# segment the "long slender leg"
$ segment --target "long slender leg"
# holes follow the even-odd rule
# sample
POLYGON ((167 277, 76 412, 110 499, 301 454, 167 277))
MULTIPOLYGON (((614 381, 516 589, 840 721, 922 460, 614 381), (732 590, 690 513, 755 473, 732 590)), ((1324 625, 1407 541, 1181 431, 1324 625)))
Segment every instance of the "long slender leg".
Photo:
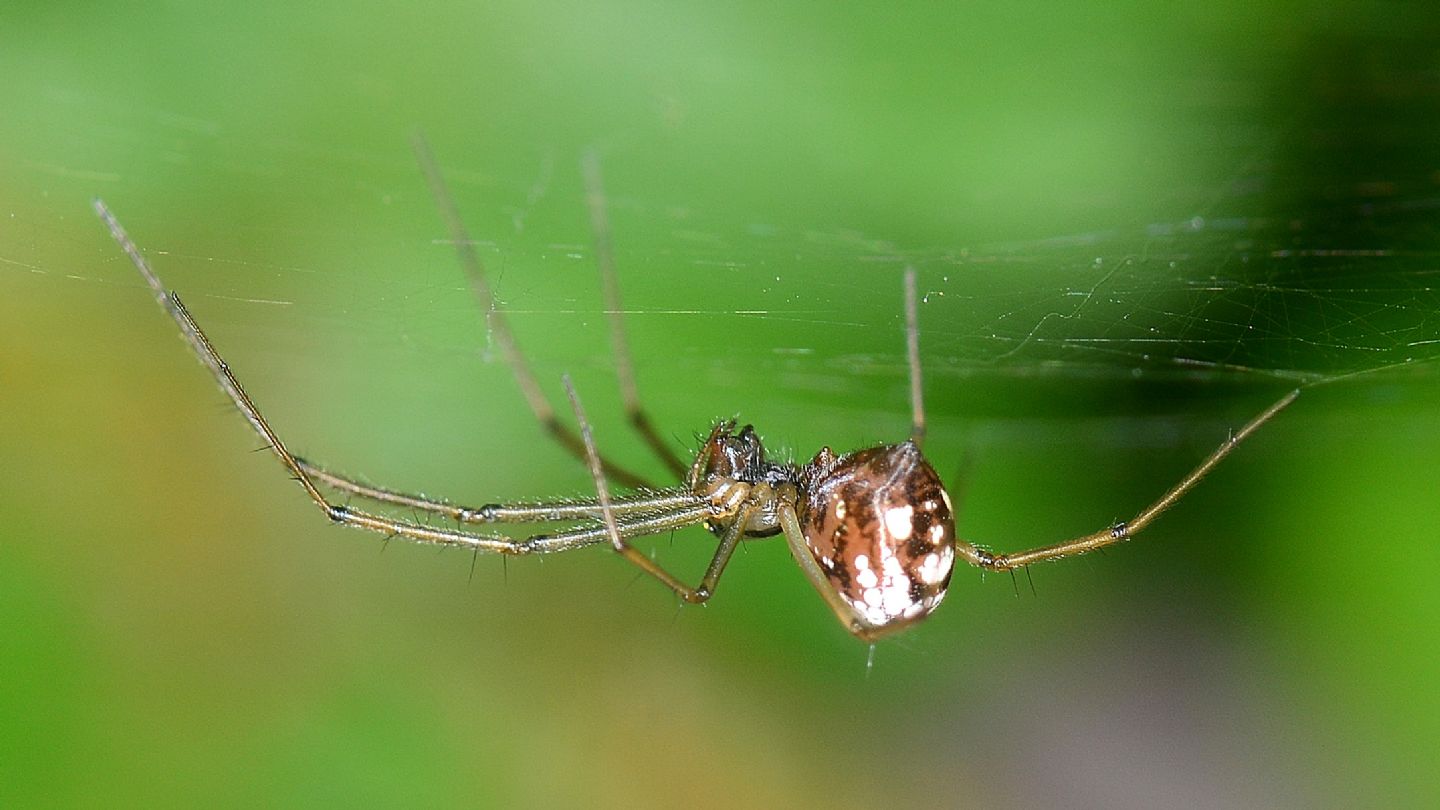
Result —
POLYGON ((972 565, 996 571, 1011 570, 1032 564, 1081 554, 1121 542, 1137 534, 1183 497, 1242 442, 1297 398, 1300 388, 1286 394, 1236 431, 1193 470, 1156 501, 1141 511, 1131 520, 1097 532, 1055 544, 1009 554, 996 554, 962 541, 957 544, 960 556, 972 565))
MULTIPOLYGON (((611 533, 577 530, 550 535, 535 535, 522 539, 441 529, 373 514, 330 502, 320 493, 309 472, 278 437, 178 296, 167 291, 137 246, 102 201, 96 199, 92 207, 145 280, 159 302, 180 328, 181 334, 242 415, 326 516, 337 523, 429 544, 466 547, 490 553, 519 554, 559 552, 607 541, 611 533)), ((713 510, 694 496, 672 491, 623 499, 617 505, 626 518, 616 523, 615 533, 623 537, 636 537, 702 522, 713 510)), ((483 507, 494 521, 519 522, 595 519, 597 506, 581 504, 551 504, 483 507), (547 508, 558 510, 558 518, 542 511, 547 508)), ((428 501, 410 505, 393 500, 394 504, 434 507, 447 505, 428 501)))
MULTIPOLYGON (((488 504, 459 516, 463 522, 529 523, 603 519, 603 508, 592 501, 488 504)), ((646 493, 627 497, 611 502, 611 513, 629 520, 636 516, 643 517, 712 509, 707 502, 691 493, 677 490, 660 493, 646 493)))
MULTIPOLYGON (((548 502, 493 504, 470 507, 435 498, 368 484, 351 477, 329 471, 297 456, 295 461, 314 482, 358 497, 403 508, 438 514, 463 523, 531 523, 599 519, 601 512, 598 501, 579 499, 548 502)), ((616 499, 613 506, 615 514, 656 513, 703 503, 698 497, 680 488, 633 493, 616 499)))
POLYGON ((331 521, 426 543, 469 547, 477 550, 498 553, 528 553, 530 549, 512 538, 439 529, 371 514, 329 502, 275 433, 177 295, 167 291, 139 249, 104 203, 96 198, 92 207, 150 287, 157 300, 179 326, 182 335, 256 433, 266 442, 315 504, 331 521))
POLYGON ((564 379, 564 387, 575 415, 586 452, 586 459, 596 486, 605 530, 614 549, 626 559, 670 588, 687 603, 701 604, 710 598, 719 579, 735 550, 754 507, 749 502, 742 506, 727 529, 698 587, 691 588, 627 542, 619 530, 613 513, 607 484, 594 443, 592 432, 568 375, 564 379))
POLYGON ((904 289, 906 324, 906 339, 911 393, 912 415, 912 428, 910 441, 918 447, 922 446, 926 432, 926 423, 923 404, 923 389, 919 354, 917 298, 916 289, 916 274, 913 267, 907 267, 904 276, 904 289))
MULTIPOLYGON (((549 435, 576 458, 584 460, 585 451, 575 432, 559 422, 553 409, 532 373, 509 328, 508 320, 496 303, 477 252, 427 142, 422 135, 417 134, 413 141, 414 150, 448 230, 473 292, 485 313, 492 332, 532 413, 549 435)), ((602 464, 608 476, 628 487, 653 487, 642 477, 602 457, 602 464)))
POLYGON ((687 465, 657 433, 640 400, 623 322, 623 312, 616 272, 599 156, 592 150, 585 153, 582 164, 596 255, 610 328, 613 355, 625 410, 630 423, 656 455, 677 478, 685 474, 687 465))
MULTIPOLYGON (((707 504, 675 510, 671 512, 617 520, 616 526, 618 534, 624 539, 656 534, 698 524, 714 516, 715 510, 707 504)), ((577 528, 551 534, 535 535, 527 540, 528 545, 537 553, 549 553, 570 550, 593 545, 608 544, 613 547, 613 540, 607 526, 602 525, 582 528, 577 528)))

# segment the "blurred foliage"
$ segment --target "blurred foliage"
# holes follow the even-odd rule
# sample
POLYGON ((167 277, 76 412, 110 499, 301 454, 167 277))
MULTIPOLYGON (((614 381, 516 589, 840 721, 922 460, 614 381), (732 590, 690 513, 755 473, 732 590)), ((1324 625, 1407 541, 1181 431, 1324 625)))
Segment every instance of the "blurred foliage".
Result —
MULTIPOLYGON (((849 10, 814 2, 706 4, 9 4, 0 17, 0 565, 0 805, 875 806, 1420 806, 1440 789, 1424 754, 1440 745, 1440 609, 1437 234, 1440 179, 1440 21, 1421 3, 903 4, 849 10), (949 601, 926 625, 867 654, 833 620, 778 543, 749 543, 706 609, 686 609, 599 549, 541 561, 472 560, 328 528, 228 409, 87 208, 97 193, 112 205, 297 450, 377 481, 477 502, 585 492, 587 477, 537 430, 488 339, 406 143, 417 127, 428 131, 524 348, 551 395, 571 371, 607 449, 658 474, 620 417, 577 162, 587 147, 602 155, 632 347, 651 412, 682 447, 715 418, 739 413, 781 453, 893 440, 908 426, 899 273, 918 267, 931 456, 963 502, 962 533, 1003 550, 1051 541, 1128 516, 1288 386, 1319 383, 1134 545, 1011 580, 958 571, 949 601)), ((711 548, 698 530, 655 544, 666 562, 698 576, 711 548)))

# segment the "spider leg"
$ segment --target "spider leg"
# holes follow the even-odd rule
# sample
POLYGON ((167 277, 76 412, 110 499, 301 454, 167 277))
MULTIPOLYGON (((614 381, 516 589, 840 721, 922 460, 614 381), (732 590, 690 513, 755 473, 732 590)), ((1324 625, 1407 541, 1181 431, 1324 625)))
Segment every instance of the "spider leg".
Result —
MULTIPOLYGON (((545 431, 570 454, 582 460, 586 457, 584 447, 573 430, 559 422, 553 409, 532 373, 511 332, 503 310, 497 306, 493 293, 486 279, 483 266, 428 144, 422 134, 416 134, 413 143, 414 151, 437 205, 449 231, 459 259, 473 292, 485 313, 492 333, 530 409, 545 431)), ((623 468, 607 459, 602 458, 602 465, 610 477, 627 486, 640 488, 651 487, 644 477, 623 468)))
MULTIPOLYGON (((462 523, 537 523, 600 519, 601 511, 598 501, 580 499, 548 502, 532 502, 501 504, 493 503, 470 507, 423 495, 409 493, 365 483, 352 477, 330 471, 296 455, 296 463, 316 483, 376 502, 440 515, 462 523)), ((658 513, 702 503, 696 496, 683 489, 674 489, 635 492, 616 499, 613 505, 615 514, 658 513)))
MULTIPOLYGON (((616 521, 616 531, 622 539, 626 539, 657 534, 702 523, 715 515, 714 509, 707 504, 663 513, 616 521)), ((554 553, 594 545, 614 543, 608 527, 601 525, 533 536, 526 541, 538 553, 554 553)))
POLYGON ((600 163, 595 150, 585 152, 582 163, 596 256, 599 268, 611 334, 612 350, 615 359, 617 376, 627 417, 631 425, 667 468, 677 477, 684 475, 688 466, 658 434, 640 400, 623 321, 623 311, 617 278, 600 163))
POLYGON ((926 433, 926 423, 923 404, 921 365, 919 356, 917 298, 916 289, 916 274, 913 267, 907 267, 904 274, 904 287, 907 355, 911 393, 912 415, 912 427, 910 441, 917 447, 922 446, 926 433))
MULTIPOLYGON (((461 515, 462 522, 529 523, 603 519, 603 508, 597 501, 581 499, 572 501, 500 503, 487 504, 461 515)), ((640 517, 687 513, 699 510, 714 512, 707 502, 690 492, 678 490, 634 493, 611 502, 612 513, 630 520, 640 517)))
POLYGON ((329 501, 318 489, 315 483, 273 430, 178 296, 167 291, 139 249, 103 201, 95 199, 93 208, 112 236, 146 281, 158 301, 180 328, 182 335, 256 433, 261 437, 321 511, 334 522, 423 543, 445 546, 460 546, 491 553, 520 554, 535 551, 527 542, 501 535, 488 535, 441 529, 373 514, 329 501))
POLYGON ((621 531, 614 514, 603 469, 596 451, 591 428, 568 375, 562 380, 575 415, 586 452, 586 459, 596 486, 605 532, 615 550, 628 561, 667 586, 687 603, 698 604, 706 602, 712 596, 720 575, 732 557, 755 506, 748 501, 742 505, 727 528, 699 586, 691 588, 657 563, 629 544, 621 531))
POLYGON ((964 541, 957 541, 957 550, 961 558, 975 566, 996 571, 1010 570, 1036 563, 1082 554, 1122 542, 1137 534, 1182 498, 1243 441, 1296 399, 1301 389, 1295 389, 1286 394, 1231 435, 1195 468, 1156 501, 1142 510, 1131 520, 1096 532, 1059 543, 1008 554, 996 554, 964 541))

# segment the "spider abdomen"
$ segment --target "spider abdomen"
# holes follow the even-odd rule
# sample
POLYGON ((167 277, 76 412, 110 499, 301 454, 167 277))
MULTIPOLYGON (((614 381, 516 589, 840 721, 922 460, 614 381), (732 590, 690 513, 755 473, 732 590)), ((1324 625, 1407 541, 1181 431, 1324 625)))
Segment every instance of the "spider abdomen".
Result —
POLYGON ((955 560, 955 530, 951 503, 941 481, 913 442, 865 449, 836 458, 826 448, 801 473, 805 480, 797 511, 807 548, 849 614, 840 617, 855 634, 866 640, 898 630, 924 618, 943 600, 955 560))

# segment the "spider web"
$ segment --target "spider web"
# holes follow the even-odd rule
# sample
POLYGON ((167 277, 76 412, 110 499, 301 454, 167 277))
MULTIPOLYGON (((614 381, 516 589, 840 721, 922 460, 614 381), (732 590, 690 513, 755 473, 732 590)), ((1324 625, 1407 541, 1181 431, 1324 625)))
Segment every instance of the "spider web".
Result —
POLYGON ((987 273, 969 275, 976 292, 965 297, 952 321, 974 325, 954 337, 951 345, 959 363, 1008 367, 1036 366, 1259 373, 1307 381, 1433 359, 1440 348, 1440 301, 1436 286, 1435 253, 1397 245, 1395 231, 1409 230, 1407 219, 1435 208, 1440 199, 1432 198, 1372 208, 1357 233, 1338 235, 1332 223, 1239 217, 1152 224, 1137 232, 1090 233, 1026 244, 1007 245, 959 260, 962 265, 1042 274, 1049 285, 1026 293, 1000 288, 987 273))
MULTIPOLYGON (((900 268, 920 270, 922 347, 927 374, 1117 378, 1176 375, 1191 379, 1273 378, 1303 383, 1433 362, 1440 354, 1440 257, 1434 225, 1440 194, 1397 192, 1391 183, 1377 195, 1268 215, 1231 214, 1243 197, 1217 203, 1214 215, 1012 242, 941 248, 906 248, 856 231, 791 229, 758 222, 708 222, 692 213, 674 222, 663 202, 617 198, 618 221, 659 220, 659 249, 617 244, 626 320, 640 365, 704 368, 716 382, 769 369, 792 387, 830 390, 853 387, 815 375, 845 371, 861 390, 869 373, 903 376, 903 346, 898 339, 900 268), (725 335, 726 351, 715 351, 716 334, 725 335)), ((342 275, 344 268, 282 267, 225 254, 193 254, 146 246, 167 256, 168 281, 206 299, 211 318, 261 330, 293 351, 292 330, 343 331, 351 349, 375 353, 379 364, 474 355, 479 317, 469 292, 452 271, 447 240, 434 236, 415 253, 431 258, 440 275, 342 275), (325 288, 299 295, 267 281, 291 273, 331 275, 325 288), (198 282, 183 280, 198 265, 209 277, 198 282)), ((502 302, 543 375, 570 363, 600 367, 611 363, 589 245, 552 242, 541 235, 515 245, 516 228, 478 239, 502 302)), ((12 273, 50 274, 54 271, 13 254, 0 261, 12 273)), ((70 279, 127 286, 103 273, 66 273, 70 279)), ((501 206, 501 213, 514 218, 520 208, 501 206)))
MULTIPOLYGON (((1406 123, 1295 124, 1277 137, 1246 137, 1232 155, 1235 172, 1187 196, 1209 202, 1187 209, 1159 196, 1155 207, 1182 214, 1001 241, 916 246, 877 231, 806 224, 804 212, 785 218, 709 200, 611 185, 609 204, 631 345, 645 389, 682 375, 715 392, 753 384, 846 405, 869 399, 876 378, 901 387, 905 376, 899 291, 900 269, 913 265, 920 273, 923 366, 931 382, 994 376, 1109 381, 1135 378, 1313 383, 1408 366, 1426 374, 1440 353, 1440 237, 1435 226, 1440 187, 1423 149, 1395 149, 1429 142, 1425 121, 1403 111, 1406 123), (1391 148, 1375 148, 1377 130, 1391 148)), ((168 243, 155 214, 130 222, 143 247, 161 256, 166 282, 200 300, 205 322, 239 329, 257 355, 315 355, 306 345, 331 344, 369 360, 365 371, 472 361, 476 348, 489 349, 480 317, 409 158, 398 147, 393 155, 306 152, 303 178, 281 177, 291 205, 317 215, 273 224, 213 216, 187 220, 187 241, 168 243), (359 165, 396 206, 379 213, 418 224, 396 244, 394 231, 377 234, 350 211, 356 192, 344 181, 359 165), (277 235, 312 252, 300 257, 265 247, 277 235), (388 251, 390 262, 357 259, 388 251)), ((465 166, 445 166, 498 296, 541 380, 551 384, 563 371, 613 369, 579 180, 565 157, 541 148, 529 164, 483 177, 465 166)), ((12 236, 0 250, 0 273, 57 277, 128 289, 135 281, 111 264, 83 265, 38 255, 72 239, 60 226, 11 222, 12 236)), ((62 167, 31 165, 32 172, 89 188, 105 180, 62 167)), ((294 160, 292 144, 247 144, 247 154, 294 160)))
MULTIPOLYGON (((1285 215, 1220 215, 959 249, 906 250, 848 233, 806 233, 781 249, 730 252, 725 281, 701 298, 720 297, 731 284, 762 289, 769 297, 750 309, 640 308, 626 314, 635 323, 666 314, 756 320, 767 339, 748 347, 794 369, 794 357, 818 356, 829 369, 858 373, 875 370, 903 377, 903 353, 894 333, 899 318, 898 269, 910 265, 920 270, 922 346, 927 375, 1099 378, 1272 379, 1304 384, 1409 366, 1425 366, 1440 356, 1440 259, 1432 223, 1440 195, 1380 199, 1359 199, 1317 210, 1298 209, 1285 215), (789 266, 779 277, 769 271, 782 261, 769 252, 786 254, 789 266), (818 334, 837 331, 846 336, 828 340, 818 334), (859 332, 884 329, 879 339, 859 332)), ((699 278, 721 261, 706 252, 666 258, 691 264, 686 283, 707 285, 699 278)), ((689 353, 698 362, 706 350, 689 353)), ((724 375, 741 371, 726 364, 724 375)))

